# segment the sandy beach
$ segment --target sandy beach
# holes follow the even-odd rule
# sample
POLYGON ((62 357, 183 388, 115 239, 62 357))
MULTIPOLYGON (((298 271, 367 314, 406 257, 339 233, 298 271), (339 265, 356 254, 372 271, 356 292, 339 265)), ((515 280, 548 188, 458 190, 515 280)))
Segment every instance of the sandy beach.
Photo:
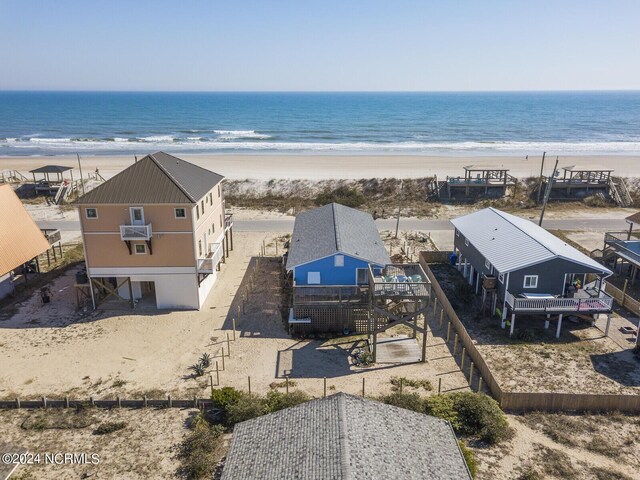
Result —
MULTIPOLYGON (((230 179, 256 179, 263 180, 285 178, 318 180, 322 179, 395 178, 423 177, 434 175, 441 177, 463 175, 463 167, 467 165, 502 166, 510 169, 510 174, 520 178, 540 175, 541 155, 531 156, 527 159, 523 156, 431 156, 409 155, 305 155, 266 154, 256 155, 175 154, 179 157, 221 174, 230 179)), ((613 168, 616 175, 631 177, 640 175, 640 156, 612 156, 560 156, 559 167, 578 165, 613 168)), ((60 156, 0 157, 0 170, 17 170, 24 174, 34 168, 49 164, 66 165, 77 169, 78 163, 76 156, 62 155, 60 156)), ((107 179, 135 161, 133 156, 81 156, 83 174, 93 172, 96 168, 107 179)), ((548 174, 556 158, 550 154, 546 158, 544 170, 548 174)))

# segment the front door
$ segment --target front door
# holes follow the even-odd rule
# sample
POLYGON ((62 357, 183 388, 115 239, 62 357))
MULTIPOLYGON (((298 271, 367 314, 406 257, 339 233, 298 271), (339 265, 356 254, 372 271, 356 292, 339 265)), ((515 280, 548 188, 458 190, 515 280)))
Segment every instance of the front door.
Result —
POLYGON ((143 208, 141 207, 131 207, 130 209, 131 223, 133 225, 144 225, 144 215, 143 208))

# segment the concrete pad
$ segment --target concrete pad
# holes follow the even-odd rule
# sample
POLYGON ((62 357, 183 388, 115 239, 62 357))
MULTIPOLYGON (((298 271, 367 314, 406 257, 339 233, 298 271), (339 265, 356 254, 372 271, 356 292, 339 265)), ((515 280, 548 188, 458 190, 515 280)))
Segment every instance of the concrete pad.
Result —
POLYGON ((376 363, 412 363, 421 361, 421 350, 416 339, 403 335, 399 335, 395 337, 378 337, 377 342, 376 359, 376 363))

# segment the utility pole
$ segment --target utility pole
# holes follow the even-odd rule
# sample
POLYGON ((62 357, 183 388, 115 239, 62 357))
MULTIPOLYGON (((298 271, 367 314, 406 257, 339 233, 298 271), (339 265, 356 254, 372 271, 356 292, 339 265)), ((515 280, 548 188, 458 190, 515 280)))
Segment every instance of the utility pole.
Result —
POLYGON ((548 177, 546 190, 543 203, 539 222, 539 226, 543 225, 542 224, 545 211, 552 189, 553 184, 555 179, 556 170, 558 165, 558 157, 556 157, 554 168, 551 175, 548 177))
POLYGON ((401 211, 403 199, 403 180, 401 180, 401 185, 399 203, 398 208, 396 226, 395 233, 395 237, 397 240, 398 236, 399 226, 401 211))
POLYGON ((541 167, 538 183, 538 190, 537 203, 541 202, 540 201, 540 197, 542 185, 543 171, 545 160, 546 152, 543 152, 541 167))
POLYGON ((81 162, 79 154, 77 154, 77 157, 80 174, 80 178, 81 182, 83 195, 87 192, 85 192, 85 187, 83 178, 83 174, 82 169, 81 162))

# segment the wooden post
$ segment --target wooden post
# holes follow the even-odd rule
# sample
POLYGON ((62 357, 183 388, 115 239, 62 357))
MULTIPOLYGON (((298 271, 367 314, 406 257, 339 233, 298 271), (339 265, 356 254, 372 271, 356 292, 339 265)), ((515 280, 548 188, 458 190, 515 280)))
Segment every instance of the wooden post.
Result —
POLYGON ((607 321, 605 331, 605 336, 609 336, 608 335, 610 327, 611 319, 611 313, 607 314, 607 321))
POLYGON ((289 394, 289 378, 288 374, 285 378, 285 384, 286 394, 289 394))
POLYGON ((403 378, 400 378, 399 391, 400 394, 402 394, 403 390, 403 378))
POLYGON ((251 393, 251 378, 252 377, 248 376, 248 391, 250 395, 251 393))
POLYGON ((454 340, 454 348, 453 352, 454 356, 455 356, 457 352, 458 340, 458 335, 459 334, 455 333, 454 340))
POLYGON ((219 372, 219 365, 217 360, 216 363, 216 386, 218 386, 220 385, 219 372))
POLYGON ((444 310, 441 306, 441 308, 439 324, 440 329, 442 326, 444 314, 444 310))
POLYGON ((43 396, 42 399, 43 408, 46 409, 47 407, 47 401, 46 397, 43 396))
POLYGON ((228 331, 226 334, 227 346, 228 347, 227 352, 227 354, 230 358, 230 339, 228 331))
POLYGON ((426 361, 426 356, 427 340, 428 336, 427 323, 426 316, 424 321, 425 327, 425 332, 423 333, 422 352, 422 362, 425 363, 426 361))
POLYGON ((213 380, 213 376, 211 375, 209 375, 210 379, 210 387, 211 395, 213 395, 214 389, 213 380))
POLYGON ((464 347, 462 348, 461 363, 461 370, 464 374, 464 365, 465 361, 466 347, 464 347))
POLYGON ((365 397, 365 378, 363 375, 362 382, 362 397, 365 397))
POLYGON ((93 396, 90 397, 90 402, 91 406, 95 407, 93 406, 95 406, 95 401, 93 396))
POLYGON ((473 376, 474 366, 474 362, 471 362, 470 365, 469 382, 471 389, 472 389, 473 376))
POLYGON ((21 402, 19 397, 16 397, 16 408, 19 409, 21 408, 21 402))
POLYGON ((623 287, 622 297, 621 306, 624 307, 626 298, 626 293, 628 285, 628 279, 625 279, 623 287))
POLYGON ((234 343, 236 340, 236 325, 235 318, 232 318, 233 337, 233 339, 234 343))
POLYGON ((224 372, 225 368, 225 359, 224 348, 223 346, 221 350, 222 356, 222 369, 224 372))
POLYGON ((433 313, 435 316, 437 307, 438 302, 438 298, 436 297, 434 297, 434 306, 433 313))
POLYGON ((326 397, 327 393, 327 379, 325 376, 323 379, 324 386, 324 390, 323 397, 326 397))
POLYGON ((479 376, 478 383, 478 387, 477 392, 482 392, 483 380, 482 376, 479 376))
POLYGON ((450 340, 451 327, 451 323, 449 320, 448 325, 447 332, 446 343, 448 344, 450 340))
POLYGON ((146 408, 147 408, 148 404, 147 395, 145 395, 147 394, 143 395, 143 407, 146 408))
POLYGON ((168 407, 171 408, 173 407, 172 398, 170 394, 169 393, 167 397, 168 407))
POLYGON ((117 399, 117 404, 118 408, 122 408, 121 399, 121 398, 118 394, 117 399))

